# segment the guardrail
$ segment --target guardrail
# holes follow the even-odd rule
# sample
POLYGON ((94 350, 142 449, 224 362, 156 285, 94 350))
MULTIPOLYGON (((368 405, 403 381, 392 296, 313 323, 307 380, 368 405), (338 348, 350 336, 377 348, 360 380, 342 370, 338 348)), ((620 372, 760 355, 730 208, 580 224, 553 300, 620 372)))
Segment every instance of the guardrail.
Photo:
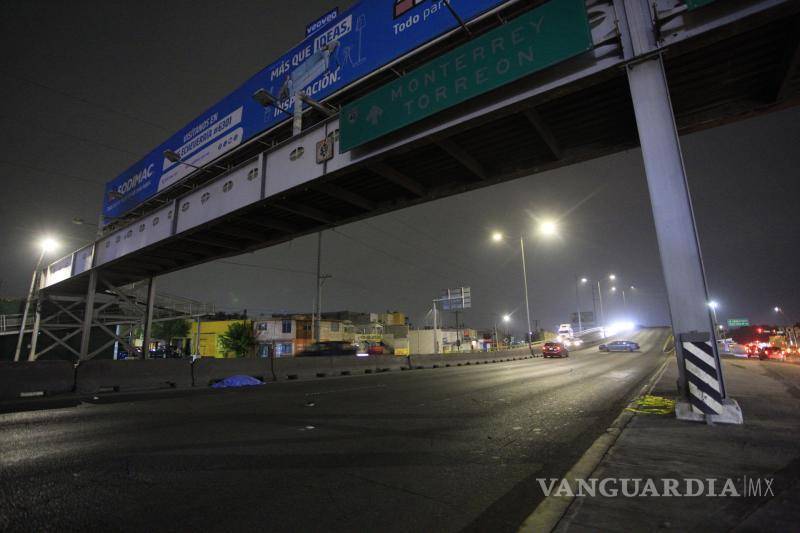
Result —
POLYGON ((187 359, 109 360, 87 360, 76 365, 67 361, 0 362, 0 400, 8 400, 31 396, 50 396, 60 394, 92 395, 102 393, 182 388, 204 388, 233 375, 248 375, 267 382, 379 373, 393 371, 485 364, 531 358, 530 350, 526 347, 499 352, 486 352, 400 356, 385 355, 361 357, 351 356, 263 359, 259 358, 225 359, 202 358, 193 362, 187 359))
MULTIPOLYGON (((22 314, 7 314, 5 315, 0 315, 0 335, 18 333, 19 331, 22 319, 22 314)), ((34 319, 33 314, 29 314, 26 321, 26 330, 32 328, 34 319)))

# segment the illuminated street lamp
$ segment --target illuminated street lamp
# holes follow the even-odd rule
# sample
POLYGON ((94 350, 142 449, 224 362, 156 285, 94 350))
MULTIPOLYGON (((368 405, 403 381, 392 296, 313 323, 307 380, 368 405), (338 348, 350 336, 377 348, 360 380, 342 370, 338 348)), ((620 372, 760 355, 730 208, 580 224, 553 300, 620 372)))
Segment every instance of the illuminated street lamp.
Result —
MULTIPOLYGON (((524 285, 524 290, 528 331, 527 336, 527 340, 529 348, 532 353, 532 331, 528 287, 524 243, 524 238, 520 234, 519 242, 520 246, 522 270, 524 285)), ((539 233, 547 237, 551 237, 557 235, 557 224, 553 221, 544 221, 539 224, 539 233)), ((496 230, 491 236, 492 241, 496 243, 504 241, 504 234, 496 230)))
POLYGON ((613 281, 616 280, 616 276, 615 274, 611 274, 608 276, 609 280, 613 281))
POLYGON ((19 361, 26 323, 31 303, 37 290, 37 279, 43 265, 46 255, 54 251, 58 248, 58 243, 52 237, 46 237, 39 241, 40 254, 39 258, 33 271, 32 280, 24 308, 14 357, 14 361, 19 361))
POLYGON ((539 226, 539 231, 543 236, 550 237, 557 235, 558 229, 556 222, 552 221, 543 221, 539 226))
POLYGON ((716 310, 719 306, 718 302, 713 300, 708 302, 708 307, 711 309, 713 317, 713 321, 715 325, 718 323, 716 310))
MULTIPOLYGON (((499 346, 498 336, 497 319, 497 315, 495 315, 494 326, 494 347, 496 351, 499 346)), ((500 317, 502 322, 506 324, 510 323, 511 319, 511 314, 504 314, 500 317)))
POLYGON ((610 290, 612 291, 610 292, 615 292, 617 291, 617 287, 616 286, 612 286, 610 290))
MULTIPOLYGON (((599 302, 600 319, 597 323, 597 317, 595 317, 596 325, 598 324, 602 325, 605 321, 604 313, 602 296, 600 280, 597 280, 596 283, 599 302)), ((580 280, 580 284, 587 284, 590 280, 583 276, 580 280)), ((591 289, 594 294, 594 287, 591 289)), ((593 293, 593 302, 594 300, 594 295, 593 293)), ((579 312, 579 319, 580 317, 580 310, 579 312)), ((576 294, 577 292, 577 286, 576 288, 576 294)))
MULTIPOLYGON (((785 328, 786 336, 791 345, 792 341, 796 347, 797 345, 797 340, 796 336, 790 335, 788 329, 792 322, 786 315, 783 310, 780 306, 775 306, 773 309, 775 313, 780 314, 783 318, 786 324, 785 328)), ((792 328, 792 333, 794 333, 794 328, 792 328)))

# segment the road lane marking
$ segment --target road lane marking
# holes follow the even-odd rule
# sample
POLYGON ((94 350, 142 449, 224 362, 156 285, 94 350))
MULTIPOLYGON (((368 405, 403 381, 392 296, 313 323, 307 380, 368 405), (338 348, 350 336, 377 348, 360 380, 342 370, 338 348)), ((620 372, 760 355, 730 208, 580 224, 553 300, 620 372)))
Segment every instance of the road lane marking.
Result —
POLYGON ((305 393, 305 396, 315 396, 338 393, 349 392, 360 390, 382 388, 386 387, 385 383, 380 385, 357 387, 341 389, 324 391, 305 393))

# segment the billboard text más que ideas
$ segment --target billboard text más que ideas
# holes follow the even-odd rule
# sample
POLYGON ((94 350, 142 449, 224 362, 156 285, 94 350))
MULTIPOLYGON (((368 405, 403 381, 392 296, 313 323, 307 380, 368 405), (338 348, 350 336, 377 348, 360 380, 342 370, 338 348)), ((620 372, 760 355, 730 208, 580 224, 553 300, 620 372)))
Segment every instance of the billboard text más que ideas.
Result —
MULTIPOLYGON (((194 170, 191 166, 171 162, 163 156, 165 150, 173 150, 186 162, 195 166, 205 165, 262 132, 286 120, 287 116, 274 107, 265 108, 252 99, 253 92, 263 88, 279 98, 283 108, 293 107, 293 95, 302 90, 315 99, 321 99, 459 25, 447 8, 445 1, 403 0, 364 0, 339 15, 270 65, 252 77, 237 89, 175 134, 119 176, 106 184, 103 211, 106 220, 120 216, 167 188, 182 180, 194 170)), ((509 0, 460 0, 451 4, 462 19, 469 20, 509 0)))

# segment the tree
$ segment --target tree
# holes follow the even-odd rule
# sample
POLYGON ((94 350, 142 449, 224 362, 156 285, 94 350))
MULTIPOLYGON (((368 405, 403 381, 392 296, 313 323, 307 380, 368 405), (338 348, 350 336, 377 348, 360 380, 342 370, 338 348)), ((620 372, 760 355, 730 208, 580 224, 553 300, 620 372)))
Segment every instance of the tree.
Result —
POLYGON ((175 338, 185 338, 189 336, 190 330, 190 325, 188 321, 181 319, 159 322, 154 322, 152 325, 152 331, 151 338, 161 340, 168 344, 175 338))
POLYGON ((253 332, 252 322, 244 321, 242 322, 235 322, 229 325, 226 333, 220 336, 220 343, 225 353, 231 352, 235 353, 236 357, 244 357, 250 354, 256 343, 253 332))

